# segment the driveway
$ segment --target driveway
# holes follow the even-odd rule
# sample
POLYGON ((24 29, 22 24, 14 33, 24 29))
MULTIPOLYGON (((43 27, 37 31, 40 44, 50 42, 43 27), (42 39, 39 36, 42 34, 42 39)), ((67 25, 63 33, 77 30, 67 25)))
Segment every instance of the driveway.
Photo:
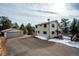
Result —
POLYGON ((12 39, 8 39, 7 43, 7 47, 9 51, 9 55, 12 56, 10 55, 19 56, 79 56, 79 49, 67 46, 63 44, 53 42, 49 42, 44 40, 42 40, 32 37, 27 37, 29 38, 26 37, 24 38, 18 38, 12 39))

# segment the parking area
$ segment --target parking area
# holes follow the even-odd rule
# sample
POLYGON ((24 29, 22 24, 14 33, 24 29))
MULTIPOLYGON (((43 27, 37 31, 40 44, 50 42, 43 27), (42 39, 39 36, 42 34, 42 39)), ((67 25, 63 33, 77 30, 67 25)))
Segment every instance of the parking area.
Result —
POLYGON ((10 39, 7 40, 7 46, 9 53, 9 55, 20 56, 79 56, 79 49, 67 46, 67 45, 62 44, 53 42, 49 42, 45 40, 41 40, 33 37, 29 37, 27 38, 26 36, 25 38, 21 38, 20 40, 20 38, 10 39))

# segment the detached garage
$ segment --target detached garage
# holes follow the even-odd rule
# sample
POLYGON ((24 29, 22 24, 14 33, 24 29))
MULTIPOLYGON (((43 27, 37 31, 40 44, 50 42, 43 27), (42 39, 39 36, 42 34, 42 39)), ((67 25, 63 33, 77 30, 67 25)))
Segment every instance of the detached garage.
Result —
POLYGON ((23 35, 23 32, 20 30, 11 28, 11 29, 2 30, 1 32, 2 32, 4 37, 7 38, 12 38, 19 37, 23 35))

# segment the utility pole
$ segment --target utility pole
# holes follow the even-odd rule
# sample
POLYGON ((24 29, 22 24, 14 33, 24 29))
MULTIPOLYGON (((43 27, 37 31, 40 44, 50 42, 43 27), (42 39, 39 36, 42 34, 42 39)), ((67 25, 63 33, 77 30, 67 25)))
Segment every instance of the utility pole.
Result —
POLYGON ((49 35, 47 39, 48 41, 50 37, 50 19, 48 19, 48 23, 49 29, 48 27, 49 35))

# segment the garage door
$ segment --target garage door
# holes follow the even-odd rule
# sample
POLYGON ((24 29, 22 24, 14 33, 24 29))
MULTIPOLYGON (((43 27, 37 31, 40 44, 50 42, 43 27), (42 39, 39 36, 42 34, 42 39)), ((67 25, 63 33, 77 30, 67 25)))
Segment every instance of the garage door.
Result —
POLYGON ((22 36, 22 33, 20 32, 7 32, 7 38, 13 38, 22 36))

